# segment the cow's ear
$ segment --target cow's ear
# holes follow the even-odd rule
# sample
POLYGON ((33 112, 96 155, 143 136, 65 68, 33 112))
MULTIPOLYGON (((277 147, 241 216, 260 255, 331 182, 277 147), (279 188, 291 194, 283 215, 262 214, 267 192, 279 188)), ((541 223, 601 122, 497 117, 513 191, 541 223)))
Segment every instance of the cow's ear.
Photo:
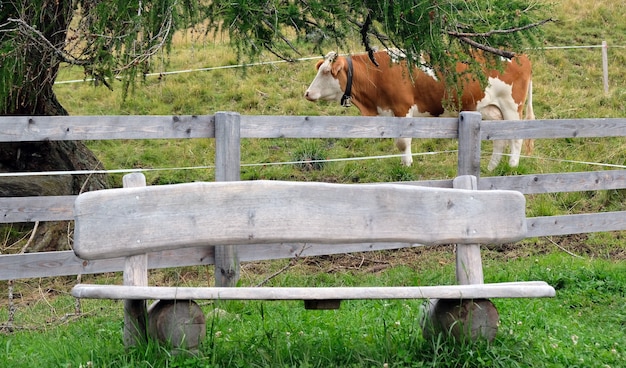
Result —
POLYGON ((336 77, 343 67, 343 63, 338 60, 336 60, 336 61, 332 63, 332 67, 331 69, 332 75, 336 77))
POLYGON ((324 60, 319 60, 317 63, 315 68, 317 69, 315 70, 319 70, 320 66, 324 63, 324 60))

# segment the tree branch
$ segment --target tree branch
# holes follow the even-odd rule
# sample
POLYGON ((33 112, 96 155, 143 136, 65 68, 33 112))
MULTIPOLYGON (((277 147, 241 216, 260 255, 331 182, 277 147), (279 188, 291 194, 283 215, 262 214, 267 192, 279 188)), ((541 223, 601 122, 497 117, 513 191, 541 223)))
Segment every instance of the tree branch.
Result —
POLYGON ((455 32, 457 31, 446 31, 447 34, 458 39, 459 41, 481 50, 510 59, 514 57, 515 53, 513 52, 495 48, 481 43, 470 38, 473 37, 487 38, 496 34, 505 34, 517 32, 540 26, 553 20, 552 17, 539 22, 533 23, 525 26, 501 30, 493 30, 483 33, 455 32))
POLYGON ((370 59, 374 65, 379 66, 379 65, 375 59, 374 55, 374 51, 369 42, 368 33, 372 23, 372 11, 368 8, 368 13, 366 18, 364 22, 361 26, 360 32, 361 36, 362 42, 367 52, 370 59))
POLYGON ((481 37, 486 38, 492 36, 496 34, 505 34, 518 32, 537 27, 550 22, 555 21, 551 18, 549 18, 538 22, 529 24, 525 26, 507 29, 501 30, 492 30, 487 32, 481 33, 455 32, 457 31, 445 31, 449 35, 457 38, 468 37, 481 37))
POLYGON ((458 40, 462 42, 470 45, 478 49, 500 56, 508 59, 512 59, 516 54, 510 51, 499 49, 486 45, 480 43, 473 40, 468 37, 458 37, 458 40))
POLYGON ((92 61, 77 59, 63 50, 55 46, 39 31, 28 24, 22 19, 8 18, 7 21, 18 25, 18 33, 22 34, 34 42, 41 45, 54 52, 60 59, 60 60, 69 64, 83 66, 90 64, 92 61))

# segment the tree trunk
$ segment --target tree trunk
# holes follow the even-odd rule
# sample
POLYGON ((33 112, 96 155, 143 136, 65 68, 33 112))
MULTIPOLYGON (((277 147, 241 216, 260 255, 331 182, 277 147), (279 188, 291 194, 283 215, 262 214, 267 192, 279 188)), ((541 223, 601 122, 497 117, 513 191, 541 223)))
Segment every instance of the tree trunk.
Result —
MULTIPOLYGON (((101 169, 102 165, 95 156, 82 142, 66 141, 58 142, 27 142, 0 144, 0 164, 3 172, 31 172, 88 170, 101 169)), ((0 196, 5 197, 35 196, 44 195, 69 195, 108 187, 105 175, 97 175, 72 175, 0 177, 0 196)), ((25 251, 45 251, 70 249, 71 233, 67 222, 47 222, 39 225, 30 247, 25 251)), ((34 224, 10 224, 18 230, 29 230, 34 224)))
MULTIPOLYGON (((60 60, 56 51, 46 47, 30 38, 17 35, 9 40, 0 38, 4 50, 11 50, 0 56, 0 75, 6 84, 2 86, 3 100, 0 104, 0 113, 4 115, 35 115, 44 116, 69 115, 54 95, 53 86, 57 76, 60 60)), ((42 142, 17 142, 0 144, 0 172, 23 172, 68 171, 101 169, 102 165, 92 152, 81 142, 67 141, 44 141, 42 142)), ((91 190, 101 189, 107 186, 106 175, 61 175, 54 176, 0 177, 0 196, 9 197, 48 195, 69 195, 91 190)), ((74 14, 71 0, 43 1, 30 1, 8 4, 5 10, 10 17, 19 17, 41 33, 51 45, 58 49, 63 49, 69 24, 74 14)), ((25 251, 56 250, 69 249, 68 222, 40 224, 31 247, 25 251)), ((17 230, 28 230, 32 224, 20 224, 17 230)))

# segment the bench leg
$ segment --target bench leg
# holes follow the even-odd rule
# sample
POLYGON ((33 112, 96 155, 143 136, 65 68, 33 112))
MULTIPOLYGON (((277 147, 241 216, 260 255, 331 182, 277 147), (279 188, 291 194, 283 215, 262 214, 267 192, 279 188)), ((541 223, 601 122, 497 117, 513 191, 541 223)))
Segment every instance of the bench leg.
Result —
POLYGON ((206 320, 203 311, 195 301, 191 300, 159 300, 151 305, 148 310, 148 325, 147 329, 149 338, 171 347, 176 352, 184 351, 186 352, 195 353, 206 336, 206 320))
MULTIPOLYGON (((126 347, 130 347, 140 345, 146 341, 146 327, 147 313, 145 300, 124 300, 124 334, 123 339, 126 347)), ((148 282, 147 259, 147 254, 126 257, 125 262, 123 280, 124 285, 141 286, 147 286, 148 282)), ((146 187, 146 180, 144 175, 140 173, 127 174, 123 178, 123 185, 125 188, 146 187)))
POLYGON ((124 300, 124 344, 127 348, 143 344, 146 340, 146 323, 147 317, 146 304, 146 300, 124 300))
POLYGON ((441 333, 448 334, 459 342, 469 338, 473 341, 484 339, 488 341, 493 341, 497 333, 499 321, 499 314, 494 304, 489 299, 463 300, 440 299, 429 301, 428 310, 423 323, 423 334, 425 338, 430 339, 435 335, 441 333))
MULTIPOLYGON (((495 306, 489 299, 463 300, 456 300, 441 299, 430 301, 423 327, 424 335, 427 339, 433 334, 443 333, 448 334, 457 340, 470 339, 474 341, 480 339, 493 340, 497 333, 499 316, 495 306)), ((456 244, 456 276, 458 284, 462 285, 475 284, 483 284, 483 274, 482 263, 479 244, 456 244)), ((478 190, 477 176, 463 175, 455 178, 453 182, 453 188, 478 190)))

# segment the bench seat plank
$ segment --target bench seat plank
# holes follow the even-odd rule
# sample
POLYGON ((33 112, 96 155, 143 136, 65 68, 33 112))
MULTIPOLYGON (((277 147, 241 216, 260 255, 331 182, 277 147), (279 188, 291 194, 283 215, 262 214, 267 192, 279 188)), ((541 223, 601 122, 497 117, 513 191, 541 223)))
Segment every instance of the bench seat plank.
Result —
POLYGON ((195 300, 199 299, 214 300, 318 300, 379 299, 468 299, 501 298, 555 297, 555 289, 543 281, 529 281, 466 285, 423 286, 419 287, 232 287, 169 287, 78 284, 72 289, 72 295, 78 298, 107 299, 134 299, 195 300))
POLYGON ((478 191, 419 187, 395 184, 364 185, 273 181, 242 181, 238 182, 205 182, 104 190, 80 194, 75 203, 75 253, 82 259, 112 258, 203 245, 241 245, 289 242, 323 243, 398 242, 430 244, 507 243, 523 239, 526 233, 525 198, 521 193, 512 191, 478 191))

